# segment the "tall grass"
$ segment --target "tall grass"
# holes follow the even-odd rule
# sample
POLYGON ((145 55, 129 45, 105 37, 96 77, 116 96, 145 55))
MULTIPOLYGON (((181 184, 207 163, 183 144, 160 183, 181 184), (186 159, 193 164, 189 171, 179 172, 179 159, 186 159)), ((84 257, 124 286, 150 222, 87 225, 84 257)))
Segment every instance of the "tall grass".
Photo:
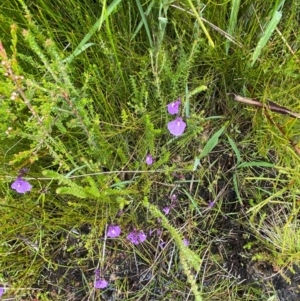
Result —
POLYGON ((259 1, 224 1, 204 4, 198 1, 79 1, 26 1, 20 0, 1 3, 1 34, 0 121, 1 157, 1 245, 0 284, 5 287, 5 296, 12 299, 71 300, 108 300, 112 298, 126 300, 251 300, 275 298, 275 294, 262 285, 257 288, 247 281, 241 285, 241 271, 250 271, 254 261, 267 263, 280 272, 299 263, 297 229, 299 185, 299 121, 290 117, 238 103, 226 96, 231 93, 258 99, 265 105, 270 100, 299 113, 298 55, 299 41, 297 31, 299 4, 294 1, 263 2, 259 1), (179 98, 182 102, 180 114, 188 126, 181 137, 173 137, 166 126, 174 118, 167 113, 166 105, 179 98), (34 189, 23 195, 11 189, 11 184, 25 168, 29 169, 23 177, 34 189), (148 234, 147 241, 137 246, 131 245, 125 235, 134 229, 144 230, 148 234), (110 284, 109 288, 101 290, 94 288, 96 267, 110 284), (107 238, 108 224, 119 224, 122 230, 121 237, 114 239, 107 238), (148 153, 155 159, 152 166, 144 163, 148 153), (233 267, 243 258, 243 264, 235 272, 233 267), (165 207, 170 208, 170 214, 163 214, 165 207), (190 244, 185 247, 183 239, 188 239, 190 244), (233 263, 234 254, 240 257, 233 263))

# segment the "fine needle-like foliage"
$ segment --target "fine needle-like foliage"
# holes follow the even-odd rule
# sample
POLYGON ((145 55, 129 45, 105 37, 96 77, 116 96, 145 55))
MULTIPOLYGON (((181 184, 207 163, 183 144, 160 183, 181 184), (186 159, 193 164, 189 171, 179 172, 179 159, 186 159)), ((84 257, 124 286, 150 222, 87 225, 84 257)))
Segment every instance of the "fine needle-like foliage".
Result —
POLYGON ((0 4, 0 137, 1 143, 0 220, 0 298, 11 300, 220 300, 300 300, 300 293, 293 288, 299 287, 300 261, 299 222, 300 174, 299 37, 298 33, 300 4, 296 1, 231 1, 203 2, 195 0, 179 1, 105 0, 61 1, 38 0, 34 1, 8 0, 0 4))

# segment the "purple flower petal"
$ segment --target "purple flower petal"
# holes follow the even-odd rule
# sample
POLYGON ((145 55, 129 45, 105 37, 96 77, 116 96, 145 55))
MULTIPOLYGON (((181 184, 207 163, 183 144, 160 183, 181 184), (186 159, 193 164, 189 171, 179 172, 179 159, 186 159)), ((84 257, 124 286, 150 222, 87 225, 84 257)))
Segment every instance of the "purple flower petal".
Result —
POLYGON ((143 231, 139 231, 138 238, 138 239, 140 243, 144 242, 147 238, 147 236, 143 231))
POLYGON ((166 214, 164 215, 168 215, 170 211, 170 207, 166 207, 161 210, 166 214))
POLYGON ((170 197, 171 201, 172 202, 177 200, 177 195, 176 194, 172 194, 170 197))
POLYGON ((177 117, 176 119, 170 122, 169 122, 167 126, 170 133, 175 136, 178 136, 182 135, 186 127, 186 123, 183 121, 181 117, 177 117))
POLYGON ((184 238, 183 241, 184 246, 188 246, 190 242, 189 241, 188 239, 184 238))
POLYGON ((149 153, 146 157, 146 160, 145 161, 147 165, 152 165, 153 163, 153 158, 149 153))
POLYGON ((165 242, 162 240, 161 239, 159 245, 161 248, 165 248, 164 247, 166 243, 167 242, 165 242))
POLYGON ((28 182, 24 180, 20 177, 19 177, 11 184, 11 188, 17 191, 17 192, 22 194, 26 192, 31 190, 32 189, 32 185, 28 182))
POLYGON ((151 230, 149 230, 149 235, 152 236, 152 234, 157 230, 155 229, 151 230))
POLYGON ((22 168, 19 172, 19 177, 21 177, 27 174, 28 172, 28 168, 24 167, 26 168, 22 168))
POLYGON ((212 208, 215 204, 215 201, 209 201, 208 206, 208 208, 212 208))
POLYGON ((134 230, 127 235, 127 239, 132 243, 136 245, 138 245, 138 244, 143 242, 147 239, 147 235, 141 230, 140 231, 134 230))
POLYGON ((180 98, 178 99, 177 100, 172 102, 167 105, 167 109, 169 114, 173 115, 177 114, 179 110, 179 106, 181 105, 181 101, 180 98))
POLYGON ((5 292, 4 287, 0 287, 0 299, 4 293, 5 292))
POLYGON ((108 228, 107 233, 107 237, 114 238, 118 237, 120 235, 121 231, 121 230, 120 226, 116 225, 110 225, 108 228))
POLYGON ((102 279, 96 279, 95 283, 94 284, 94 288, 99 289, 103 289, 107 287, 108 286, 108 282, 104 279, 100 278, 102 279))

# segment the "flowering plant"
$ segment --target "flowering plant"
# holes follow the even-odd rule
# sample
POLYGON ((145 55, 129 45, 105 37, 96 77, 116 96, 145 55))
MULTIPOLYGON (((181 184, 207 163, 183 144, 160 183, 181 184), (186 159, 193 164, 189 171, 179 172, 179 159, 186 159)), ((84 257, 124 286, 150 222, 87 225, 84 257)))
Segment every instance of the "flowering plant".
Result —
MULTIPOLYGON (((186 127, 186 124, 179 115, 175 118, 175 120, 171 121, 167 124, 167 127, 170 133, 175 136, 179 136, 182 135, 186 127)), ((168 113, 172 115, 178 114, 180 105, 181 105, 181 100, 179 97, 177 100, 170 103, 167 106, 168 113)))
POLYGON ((23 194, 31 190, 32 189, 32 185, 28 182, 27 181, 22 179, 20 175, 11 185, 11 188, 17 191, 18 193, 23 194))
POLYGON ((121 230, 120 226, 116 225, 110 225, 107 230, 107 237, 114 238, 118 237, 120 235, 121 231, 121 230))
POLYGON ((169 113, 169 114, 174 115, 178 113, 180 105, 181 105, 181 101, 179 97, 177 100, 172 102, 167 105, 167 109, 169 113))
POLYGON ((182 135, 186 127, 186 123, 183 121, 181 117, 177 117, 176 119, 170 122, 169 122, 167 126, 170 133, 175 136, 178 136, 182 135))
POLYGON ((143 242, 147 239, 147 235, 145 234, 143 230, 137 231, 139 230, 134 230, 127 235, 127 239, 132 243, 136 245, 137 245, 143 242))

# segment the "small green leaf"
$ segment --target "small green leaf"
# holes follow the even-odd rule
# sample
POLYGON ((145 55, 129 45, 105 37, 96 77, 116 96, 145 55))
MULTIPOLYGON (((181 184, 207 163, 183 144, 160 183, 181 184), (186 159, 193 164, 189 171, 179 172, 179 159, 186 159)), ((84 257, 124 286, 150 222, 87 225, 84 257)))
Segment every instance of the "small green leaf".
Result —
POLYGON ((199 164, 200 166, 200 159, 197 157, 196 157, 194 162, 193 171, 197 171, 196 170, 198 166, 199 164))
POLYGON ((237 168, 252 167, 275 167, 275 164, 270 163, 262 161, 258 162, 246 162, 242 163, 236 167, 239 167, 237 168))
POLYGON ((240 195, 239 190, 238 182, 236 173, 234 173, 233 176, 233 184, 236 195, 240 203, 241 204, 242 204, 242 200, 240 195))
POLYGON ((225 126, 223 126, 220 130, 215 133, 208 141, 202 151, 199 157, 199 161, 201 159, 210 153, 213 149, 218 143, 219 142, 219 138, 224 131, 225 130, 225 126))
POLYGON ((226 126, 223 126, 220 130, 215 133, 208 141, 202 151, 199 157, 196 157, 194 161, 193 171, 195 171, 200 163, 200 160, 211 152, 212 150, 218 143, 220 135, 222 134, 225 129, 226 126))
POLYGON ((237 146, 233 140, 228 136, 227 137, 228 141, 236 155, 237 159, 237 164, 236 162, 237 166, 241 161, 241 156, 240 152, 237 147, 237 146))

